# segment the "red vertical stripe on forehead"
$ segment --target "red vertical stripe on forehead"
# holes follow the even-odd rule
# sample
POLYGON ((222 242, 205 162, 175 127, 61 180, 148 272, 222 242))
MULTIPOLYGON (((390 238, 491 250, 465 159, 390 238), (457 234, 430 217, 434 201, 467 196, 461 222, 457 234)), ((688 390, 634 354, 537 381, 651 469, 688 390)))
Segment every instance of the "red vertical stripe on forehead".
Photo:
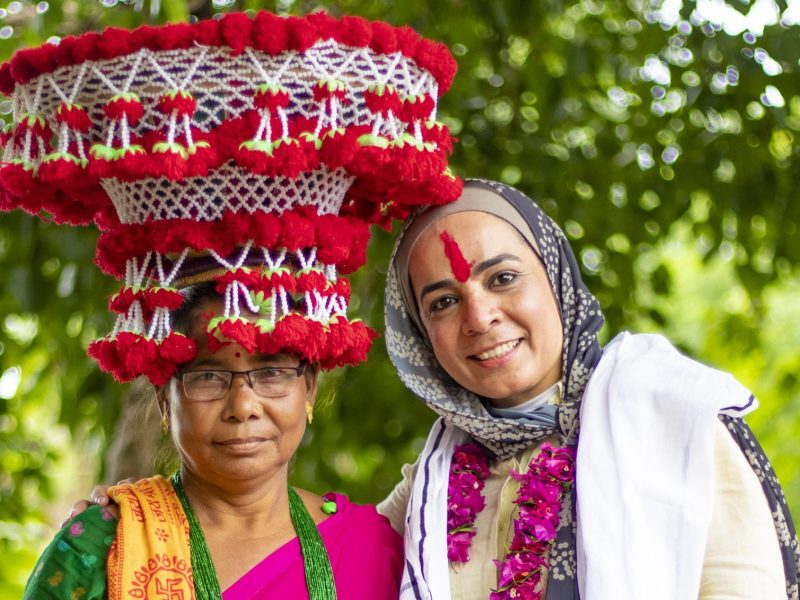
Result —
POLYGON ((444 252, 450 263, 451 269, 456 279, 460 282, 465 282, 469 279, 472 267, 474 262, 470 263, 466 260, 459 246, 449 233, 445 231, 441 233, 440 238, 444 245, 444 252))

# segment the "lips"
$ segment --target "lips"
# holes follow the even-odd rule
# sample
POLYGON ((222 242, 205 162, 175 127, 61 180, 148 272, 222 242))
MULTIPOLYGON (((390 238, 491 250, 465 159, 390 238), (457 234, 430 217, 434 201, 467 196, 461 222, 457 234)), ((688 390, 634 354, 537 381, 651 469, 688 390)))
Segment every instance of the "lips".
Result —
POLYGON ((521 339, 518 339, 505 342, 475 354, 470 357, 480 361, 485 361, 500 358, 511 352, 518 347, 521 342, 521 339))
POLYGON ((234 452, 248 452, 256 449, 268 440, 262 437, 247 437, 245 438, 233 438, 216 442, 217 445, 234 452))
POLYGON ((237 445, 250 443, 254 443, 266 441, 265 438, 259 437, 249 437, 245 438, 234 438, 222 441, 217 442, 218 444, 225 445, 237 445))

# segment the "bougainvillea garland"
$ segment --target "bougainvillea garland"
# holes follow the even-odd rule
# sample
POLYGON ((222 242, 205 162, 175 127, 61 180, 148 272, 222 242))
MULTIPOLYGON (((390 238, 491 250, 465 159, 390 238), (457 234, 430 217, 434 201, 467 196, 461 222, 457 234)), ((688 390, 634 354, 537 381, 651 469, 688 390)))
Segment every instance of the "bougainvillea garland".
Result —
MULTIPOLYGON (((565 447, 557 448, 545 442, 529 464, 526 473, 511 472, 511 476, 521 484, 515 503, 518 508, 518 514, 514 521, 514 535, 505 558, 494 562, 498 569, 498 583, 489 600, 543 600, 545 574, 548 568, 548 553, 556 536, 563 497, 570 490, 575 478, 575 454, 572 448, 565 447)), ((474 443, 456 446, 452 459, 448 492, 448 557, 451 562, 464 563, 469 560, 469 549, 476 532, 474 521, 486 505, 481 492, 489 472, 488 461, 481 447, 474 443)))

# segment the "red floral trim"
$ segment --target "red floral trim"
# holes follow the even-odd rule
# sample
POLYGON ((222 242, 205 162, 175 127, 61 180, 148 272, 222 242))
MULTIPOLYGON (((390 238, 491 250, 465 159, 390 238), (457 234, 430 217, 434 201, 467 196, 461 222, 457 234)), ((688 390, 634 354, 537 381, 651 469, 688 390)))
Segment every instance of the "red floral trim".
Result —
POLYGON ((296 277, 287 269, 283 269, 276 271, 272 271, 262 272, 260 277, 251 288, 256 292, 262 292, 266 294, 271 294, 273 290, 277 291, 281 288, 288 293, 294 293, 296 289, 296 277))
POLYGON ((58 108, 56 114, 56 120, 61 124, 65 124, 70 128, 82 133, 91 130, 91 120, 81 105, 64 102, 58 108))
POLYGON ((126 314, 134 301, 140 301, 145 315, 144 318, 147 322, 156 308, 165 308, 169 310, 176 310, 183 305, 184 297, 177 289, 161 287, 145 288, 137 288, 125 286, 116 294, 109 299, 109 310, 119 314, 126 314))
POLYGON ((296 291, 300 293, 317 291, 321 293, 329 288, 329 282, 323 273, 318 270, 308 270, 310 271, 300 272, 296 274, 296 291))
POLYGON ((271 177, 284 176, 295 180, 302 172, 311 170, 316 158, 316 150, 313 144, 303 140, 289 139, 270 143, 268 149, 256 149, 249 146, 248 141, 244 141, 234 152, 236 163, 254 174, 271 177))
POLYGON ((346 318, 340 317, 333 320, 328 327, 317 321, 308 319, 297 313, 291 313, 278 320, 273 328, 239 317, 228 318, 213 322, 208 331, 208 347, 212 353, 231 343, 238 344, 251 353, 257 349, 261 353, 270 355, 285 352, 297 354, 301 359, 311 362, 319 362, 322 369, 327 370, 347 365, 355 365, 364 361, 373 340, 378 335, 359 321, 348 322, 346 318))
POLYGON ((159 342, 131 332, 122 332, 114 337, 108 337, 93 341, 88 347, 88 354, 97 361, 102 371, 111 373, 119 382, 129 381, 141 375, 147 376, 153 384, 158 386, 165 385, 177 371, 179 366, 192 360, 196 355, 196 344, 192 339, 173 331, 163 340, 159 342))
POLYGON ((8 95, 12 94, 16 83, 23 84, 42 74, 49 73, 62 66, 79 64, 86 61, 106 60, 130 54, 144 47, 156 51, 191 47, 195 44, 230 47, 234 54, 239 54, 247 47, 273 54, 294 50, 304 52, 319 40, 331 38, 342 44, 354 47, 370 48, 377 53, 389 53, 399 51, 437 78, 440 94, 449 89, 458 66, 445 45, 421 37, 409 27, 397 28, 382 22, 370 22, 360 17, 345 17, 339 20, 319 12, 303 18, 297 17, 281 18, 267 12, 259 12, 253 20, 243 13, 230 13, 218 20, 207 20, 192 24, 177 24, 158 27, 143 26, 131 31, 111 27, 100 33, 92 32, 75 37, 67 35, 58 45, 46 44, 38 48, 20 50, 9 61, 0 66, 0 91, 8 95))
POLYGON ((136 94, 130 93, 126 93, 113 96, 104 107, 104 112, 109 119, 115 120, 119 120, 125 117, 131 126, 136 125, 143 115, 144 111, 142 103, 136 94))
POLYGON ((19 119, 16 124, 15 138, 19 143, 23 143, 24 139, 29 131, 35 137, 41 137, 47 139, 53 134, 49 125, 42 115, 27 113, 23 113, 19 115, 19 119))
POLYGON ((416 96, 410 96, 403 99, 399 114, 403 120, 407 122, 422 121, 429 119, 435 107, 435 100, 430 95, 424 94, 416 96))
POLYGON ((216 283, 215 290, 218 294, 224 294, 228 286, 236 282, 240 283, 249 289, 260 283, 261 275, 259 271, 255 269, 251 269, 247 267, 243 267, 232 271, 226 271, 223 275, 213 278, 216 283))
POLYGON ((326 343, 327 343, 327 356, 320 357, 321 367, 325 370, 347 365, 355 366, 365 361, 372 342, 379 335, 375 331, 369 328, 362 322, 357 320, 349 323, 343 316, 332 320, 328 327, 326 343))
POLYGON ((376 180, 357 179, 348 191, 347 198, 340 211, 341 216, 350 216, 363 221, 377 224, 390 232, 392 220, 405 220, 417 206, 428 205, 438 206, 447 203, 459 197, 463 188, 463 181, 446 173, 442 173, 431 181, 422 183, 408 182, 403 185, 389 186, 376 180))
MULTIPOLYGON (((58 187, 62 186, 75 188, 83 187, 86 177, 85 163, 76 156, 66 154, 62 155, 54 154, 48 156, 40 165, 37 172, 38 178, 40 182, 58 187), (69 185, 64 185, 69 181, 69 185)), ((29 189, 26 193, 30 194, 29 189)))
POLYGON ((364 93, 364 100, 367 107, 372 113, 386 115, 391 112, 399 116, 401 107, 401 101, 396 89, 390 85, 381 85, 379 86, 373 86, 364 93))
POLYGON ((317 258, 324 263, 336 265, 339 271, 346 274, 355 270, 365 262, 369 230, 368 225, 355 219, 330 215, 318 216, 311 209, 285 213, 280 217, 270 213, 256 212, 252 214, 226 212, 220 220, 199 222, 191 219, 152 221, 137 225, 118 225, 102 232, 97 243, 96 263, 105 273, 120 278, 124 275, 127 259, 144 256, 151 250, 163 255, 183 252, 187 247, 197 251, 213 250, 224 256, 230 255, 236 248, 253 239, 255 246, 271 249, 285 247, 291 251, 309 247, 317 247, 317 258))
POLYGON ((186 116, 193 117, 196 110, 197 104, 191 93, 183 90, 175 90, 172 92, 166 93, 160 98, 158 106, 159 111, 168 116, 175 112, 179 117, 186 116))
MULTIPOLYGON (((27 196, 33 196, 30 192, 40 187, 37 180, 33 167, 20 162, 12 162, 4 164, 0 167, 0 182, 8 195, 20 198, 20 201, 27 196)), ((29 210, 28 206, 21 206, 24 210, 29 210)), ((38 212, 38 209, 29 212, 38 212)), ((31 207, 36 205, 31 203, 31 207)))
MULTIPOLYGON (((99 184, 98 179, 113 177, 125 181, 162 177, 178 180, 188 177, 203 176, 233 159, 244 170, 266 176, 286 176, 292 179, 325 163, 331 170, 342 166, 358 180, 348 193, 348 204, 368 203, 349 213, 374 223, 381 220, 380 206, 388 203, 417 205, 426 203, 427 198, 437 205, 455 199, 460 192, 460 181, 455 185, 441 177, 446 165, 446 151, 452 143, 445 127, 422 127, 426 136, 435 137, 440 149, 433 150, 406 140, 383 147, 362 144, 360 140, 370 129, 364 125, 334 131, 322 130, 319 150, 311 137, 315 125, 313 119, 299 118, 289 120, 291 138, 273 141, 266 150, 250 143, 261 119, 256 111, 249 111, 241 117, 225 122, 210 133, 192 129, 193 148, 186 148, 180 136, 170 145, 162 132, 153 132, 132 141, 132 145, 124 152, 111 150, 100 144, 93 146, 86 164, 73 155, 52 156, 53 165, 44 160, 38 173, 18 162, 5 164, 0 169, 0 183, 10 195, 18 197, 21 208, 36 214, 58 188, 85 206, 80 212, 83 223, 91 221, 91 209, 107 208, 106 215, 114 220, 111 202, 99 184), (370 190, 369 194, 360 193, 356 186, 370 190), (40 185, 36 178, 42 179, 46 186, 40 185)), ((70 215, 62 217, 59 203, 48 201, 48 210, 58 222, 74 220, 77 207, 70 204, 63 209, 70 215)), ((273 131, 281 129, 278 117, 273 120, 273 131)))
POLYGON ((313 87, 313 97, 316 102, 321 102, 335 98, 345 104, 347 100, 347 86, 343 81, 330 79, 332 80, 321 80, 316 82, 313 87))

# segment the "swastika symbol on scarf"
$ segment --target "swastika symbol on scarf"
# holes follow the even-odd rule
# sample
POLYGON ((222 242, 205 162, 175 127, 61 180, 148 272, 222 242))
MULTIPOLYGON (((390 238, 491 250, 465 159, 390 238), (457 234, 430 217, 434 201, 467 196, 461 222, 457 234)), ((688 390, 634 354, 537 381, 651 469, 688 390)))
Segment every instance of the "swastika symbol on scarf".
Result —
POLYGON ((185 600, 184 591, 185 590, 180 588, 183 578, 174 578, 172 579, 156 579, 155 582, 156 593, 159 600, 185 600))

